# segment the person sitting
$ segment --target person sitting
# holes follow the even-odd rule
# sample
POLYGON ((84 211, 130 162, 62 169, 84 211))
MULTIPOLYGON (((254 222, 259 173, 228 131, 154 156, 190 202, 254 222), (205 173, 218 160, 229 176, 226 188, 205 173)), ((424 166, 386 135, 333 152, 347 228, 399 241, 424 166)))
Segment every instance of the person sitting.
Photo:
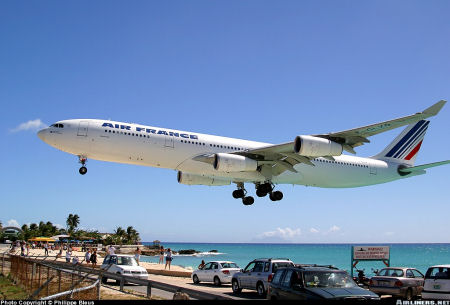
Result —
POLYGON ((198 267, 199 270, 203 269, 205 265, 205 261, 203 260, 202 260, 198 267))

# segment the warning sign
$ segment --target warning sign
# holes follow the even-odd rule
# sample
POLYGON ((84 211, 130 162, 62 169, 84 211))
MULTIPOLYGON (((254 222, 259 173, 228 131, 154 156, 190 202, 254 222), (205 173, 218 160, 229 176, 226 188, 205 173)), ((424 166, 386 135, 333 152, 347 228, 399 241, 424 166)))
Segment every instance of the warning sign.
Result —
POLYGON ((390 256, 389 251, 389 246, 354 246, 353 249, 353 260, 389 260, 390 256))

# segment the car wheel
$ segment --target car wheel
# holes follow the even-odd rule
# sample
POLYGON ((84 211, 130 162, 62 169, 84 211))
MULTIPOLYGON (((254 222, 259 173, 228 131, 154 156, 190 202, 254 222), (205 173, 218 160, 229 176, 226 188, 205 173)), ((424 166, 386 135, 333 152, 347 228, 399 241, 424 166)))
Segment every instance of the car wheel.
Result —
POLYGON ((242 288, 240 288, 237 280, 235 279, 233 279, 232 282, 232 287, 233 293, 237 294, 241 292, 242 290, 242 288))
POLYGON ((408 288, 406 292, 405 297, 406 300, 411 301, 413 299, 413 295, 412 290, 411 288, 408 288))
POLYGON ((220 286, 221 285, 221 281, 220 281, 219 277, 215 276, 217 277, 214 277, 214 285, 216 286, 220 286))
POLYGON ((264 286, 262 282, 258 282, 256 288, 257 292, 260 297, 264 297, 266 296, 266 292, 264 286))
POLYGON ((199 284, 200 282, 197 275, 194 275, 193 278, 193 283, 195 284, 199 284))

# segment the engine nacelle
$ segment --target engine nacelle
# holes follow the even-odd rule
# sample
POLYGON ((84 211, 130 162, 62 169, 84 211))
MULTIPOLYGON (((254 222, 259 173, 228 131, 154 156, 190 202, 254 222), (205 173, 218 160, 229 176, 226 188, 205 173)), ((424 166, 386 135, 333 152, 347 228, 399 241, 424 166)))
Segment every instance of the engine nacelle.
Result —
POLYGON ((298 154, 304 156, 312 157, 329 156, 338 156, 342 154, 343 148, 341 144, 323 138, 305 135, 301 135, 296 137, 294 141, 294 151, 298 154))
POLYGON ((222 172, 237 172, 252 171, 256 171, 258 166, 257 161, 244 156, 237 155, 224 153, 218 153, 214 155, 214 161, 213 165, 215 170, 222 172))
POLYGON ((182 173, 180 170, 177 175, 177 179, 180 184, 191 185, 202 185, 215 186, 228 185, 232 182, 231 181, 223 180, 210 177, 208 177, 186 173, 182 173))

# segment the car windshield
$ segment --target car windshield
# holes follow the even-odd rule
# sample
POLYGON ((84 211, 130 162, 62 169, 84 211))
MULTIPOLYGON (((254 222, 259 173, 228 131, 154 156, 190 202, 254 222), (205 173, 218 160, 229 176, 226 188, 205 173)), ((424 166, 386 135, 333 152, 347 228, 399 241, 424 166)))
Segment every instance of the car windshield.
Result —
POLYGON ((239 268, 237 264, 233 263, 222 263, 221 262, 222 268, 239 268))
POLYGON ((323 287, 332 288, 349 288, 356 287, 356 284, 346 272, 342 271, 305 271, 304 274, 305 287, 316 287, 325 288, 323 287))
POLYGON ((428 270, 425 277, 425 278, 430 279, 450 279, 450 268, 442 267, 433 267, 429 269, 428 270))
POLYGON ((133 266, 137 266, 137 263, 134 257, 123 257, 119 256, 118 259, 117 265, 124 265, 133 266))
POLYGON ((403 277, 403 270, 401 269, 396 269, 386 268, 381 270, 380 270, 377 275, 380 276, 398 277, 403 277))

